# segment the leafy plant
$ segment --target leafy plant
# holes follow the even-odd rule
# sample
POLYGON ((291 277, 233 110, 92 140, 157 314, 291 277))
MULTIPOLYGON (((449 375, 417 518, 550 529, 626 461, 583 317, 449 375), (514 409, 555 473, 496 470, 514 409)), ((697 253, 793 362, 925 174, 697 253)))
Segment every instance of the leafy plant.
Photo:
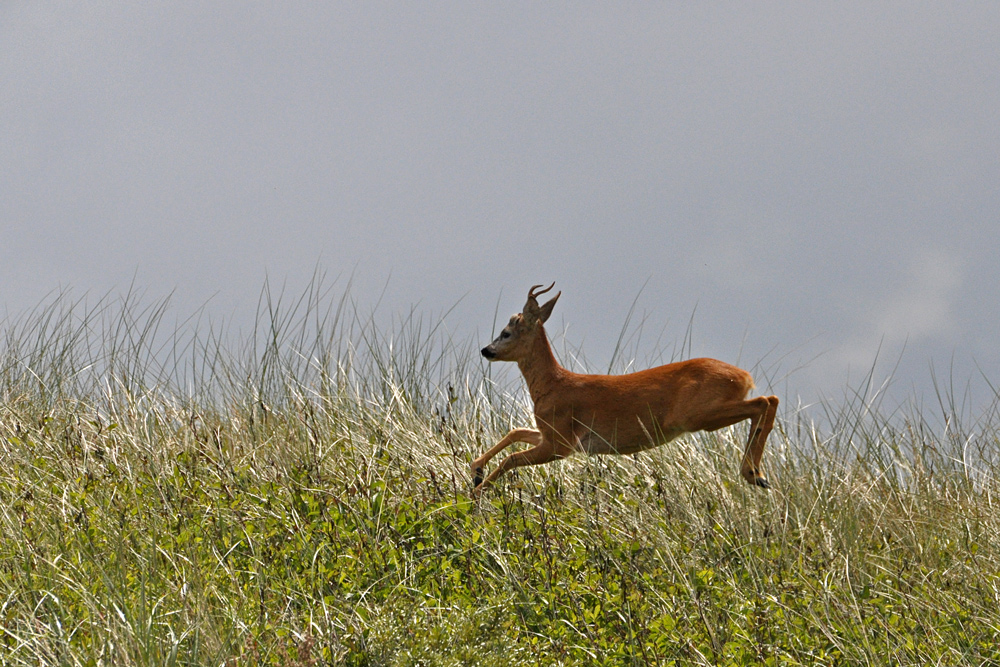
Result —
POLYGON ((997 426, 986 418, 966 430, 953 413, 936 430, 927 414, 880 416, 878 400, 860 390, 812 420, 803 412, 785 416, 765 456, 776 488, 767 494, 744 486, 735 467, 746 427, 690 436, 632 458, 577 458, 511 475, 476 503, 469 496, 468 462, 512 425, 531 419, 516 386, 497 385, 477 364, 471 347, 449 339, 438 325, 412 313, 381 331, 346 297, 337 300, 319 283, 292 303, 264 289, 256 333, 236 341, 220 328, 199 329, 193 319, 165 334, 166 302, 144 307, 136 294, 90 306, 62 297, 5 325, 0 368, 0 653, 3 664, 342 665, 1000 664, 1000 521, 991 504, 997 493, 997 426))

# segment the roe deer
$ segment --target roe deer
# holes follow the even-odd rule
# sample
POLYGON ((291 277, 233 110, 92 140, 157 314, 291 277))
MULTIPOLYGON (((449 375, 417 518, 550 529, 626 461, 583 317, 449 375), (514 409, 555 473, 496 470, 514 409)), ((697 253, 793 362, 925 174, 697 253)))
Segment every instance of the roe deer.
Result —
POLYGON ((520 466, 543 464, 581 451, 590 454, 630 454, 659 446, 686 432, 717 430, 750 418, 749 436, 741 464, 741 474, 748 483, 767 489, 770 483, 759 472, 765 441, 773 426, 779 401, 776 396, 745 399, 754 384, 749 372, 709 357, 682 361, 623 375, 578 374, 564 369, 555 359, 543 326, 562 292, 540 307, 536 298, 552 289, 555 283, 540 291, 541 284, 531 288, 522 313, 514 315, 495 340, 480 351, 490 361, 516 361, 527 384, 534 407, 536 429, 516 428, 471 464, 476 495, 505 472, 520 466), (531 447, 508 456, 484 481, 484 467, 497 454, 514 442, 527 442, 531 447))

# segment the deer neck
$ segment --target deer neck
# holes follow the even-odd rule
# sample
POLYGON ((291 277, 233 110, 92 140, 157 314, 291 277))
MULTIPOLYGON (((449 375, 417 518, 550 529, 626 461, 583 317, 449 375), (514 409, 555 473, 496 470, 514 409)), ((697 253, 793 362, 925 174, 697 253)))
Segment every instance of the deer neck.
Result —
POLYGON ((548 392, 563 370, 555 357, 543 328, 539 327, 539 330, 532 345, 531 353, 517 362, 520 370, 525 379, 533 402, 537 402, 539 398, 548 392))

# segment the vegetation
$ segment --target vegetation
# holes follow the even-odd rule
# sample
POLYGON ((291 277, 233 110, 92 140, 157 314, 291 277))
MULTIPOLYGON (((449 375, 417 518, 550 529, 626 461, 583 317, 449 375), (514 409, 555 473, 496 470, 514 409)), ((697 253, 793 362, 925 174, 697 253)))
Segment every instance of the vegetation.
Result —
POLYGON ((470 498, 468 462, 512 426, 531 423, 516 377, 507 385, 491 379, 471 345, 455 343, 441 327, 414 314, 379 328, 350 302, 315 287, 293 303, 263 293, 257 329, 243 339, 192 318, 165 335, 166 302, 146 305, 134 295, 90 305, 63 297, 5 324, 0 361, 0 661, 6 665, 745 665, 1000 665, 1000 531, 996 425, 988 418, 964 428, 946 400, 942 425, 921 414, 880 414, 876 392, 857 391, 838 405, 784 413, 764 459, 773 490, 750 489, 738 476, 738 459, 747 426, 690 436, 634 457, 580 457, 510 474, 477 503, 470 498))

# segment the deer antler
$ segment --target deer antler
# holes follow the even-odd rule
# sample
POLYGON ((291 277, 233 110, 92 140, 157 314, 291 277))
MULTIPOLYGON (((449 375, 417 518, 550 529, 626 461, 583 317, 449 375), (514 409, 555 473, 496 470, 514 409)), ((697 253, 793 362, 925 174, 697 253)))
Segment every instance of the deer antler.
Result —
POLYGON ((553 288, 555 283, 554 282, 546 288, 539 291, 535 291, 543 285, 536 285, 532 287, 529 291, 528 298, 531 299, 537 298, 539 296, 548 292, 553 288))

